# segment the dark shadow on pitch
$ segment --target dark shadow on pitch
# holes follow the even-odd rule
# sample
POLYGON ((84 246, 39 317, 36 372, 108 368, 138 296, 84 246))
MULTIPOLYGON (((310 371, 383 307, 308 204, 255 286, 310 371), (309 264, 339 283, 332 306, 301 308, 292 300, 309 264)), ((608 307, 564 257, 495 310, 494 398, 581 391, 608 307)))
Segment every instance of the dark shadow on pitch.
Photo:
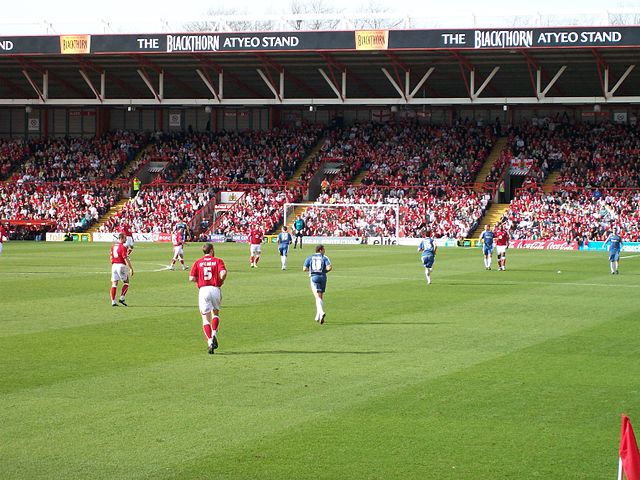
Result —
POLYGON ((376 322, 344 322, 332 321, 331 324, 334 325, 368 325, 366 326, 377 325, 427 325, 425 326, 434 325, 445 325, 454 324, 454 322, 376 322))
POLYGON ((266 350, 262 351, 250 351, 220 352, 215 354, 218 355, 318 355, 331 354, 354 355, 376 355, 394 353, 389 351, 338 351, 324 350, 304 351, 282 350, 266 350))

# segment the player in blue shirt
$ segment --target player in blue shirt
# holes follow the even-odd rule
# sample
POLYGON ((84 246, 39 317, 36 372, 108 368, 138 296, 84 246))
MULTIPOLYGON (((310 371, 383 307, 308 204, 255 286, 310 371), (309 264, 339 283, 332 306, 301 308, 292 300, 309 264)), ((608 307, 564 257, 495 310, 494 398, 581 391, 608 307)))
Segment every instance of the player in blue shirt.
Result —
POLYGON ((611 274, 619 274, 619 269, 618 271, 620 254, 623 244, 621 236, 619 235, 619 231, 616 226, 609 235, 602 246, 606 247, 609 243, 609 259, 611 271, 611 274))
POLYGON ((286 270, 286 262, 289 249, 289 245, 291 245, 292 241, 292 237, 288 231, 288 227, 283 225, 281 233, 277 237, 278 248, 281 258, 282 270, 286 270))
POLYGON ((315 320, 323 325, 326 315, 323 306, 323 295, 326 289, 327 273, 332 270, 332 266, 330 260, 325 254, 325 249, 323 245, 319 245, 315 248, 316 253, 308 257, 304 262, 303 271, 309 272, 311 287, 313 293, 315 297, 316 307, 316 313, 315 320))
POLYGON ((425 272, 427 284, 431 284, 431 274, 435 258, 437 247, 434 240, 430 237, 431 233, 428 229, 425 234, 425 238, 421 241, 417 252, 421 252, 421 259, 423 264, 425 268, 425 272))
POLYGON ((488 223, 479 238, 482 245, 484 258, 484 264, 486 270, 491 270, 492 252, 493 249, 494 233, 491 229, 491 227, 488 223))

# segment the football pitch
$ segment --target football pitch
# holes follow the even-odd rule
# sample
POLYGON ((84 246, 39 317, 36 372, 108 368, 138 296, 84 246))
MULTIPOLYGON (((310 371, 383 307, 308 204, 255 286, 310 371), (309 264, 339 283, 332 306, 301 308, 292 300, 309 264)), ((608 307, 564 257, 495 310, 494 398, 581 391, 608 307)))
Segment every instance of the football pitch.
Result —
MULTIPOLYGON (((249 269, 248 245, 216 244, 216 254, 224 259, 230 274, 223 289, 219 350, 208 356, 197 309, 197 290, 186 272, 165 270, 172 254, 170 245, 138 244, 131 259, 136 270, 127 299, 129 307, 110 307, 109 244, 59 244, 8 242, 0 258, 0 479, 593 479, 616 478, 621 413, 627 413, 640 429, 640 255, 623 254, 619 276, 610 275, 606 253, 509 250, 508 272, 485 271, 480 250, 439 249, 431 285, 427 286, 418 255, 413 247, 326 246, 335 271, 330 272, 325 302, 327 324, 314 323, 315 307, 308 280, 300 267, 313 246, 290 251, 288 271, 281 270, 275 245, 264 246, 259 269, 249 269)), ((188 264, 201 255, 201 245, 193 244, 184 249, 188 264)))

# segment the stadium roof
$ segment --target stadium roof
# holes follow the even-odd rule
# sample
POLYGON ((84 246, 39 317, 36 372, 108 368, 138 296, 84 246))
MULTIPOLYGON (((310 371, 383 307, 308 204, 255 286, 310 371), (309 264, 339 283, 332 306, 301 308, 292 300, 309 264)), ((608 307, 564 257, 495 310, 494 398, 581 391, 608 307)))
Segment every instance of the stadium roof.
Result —
POLYGON ((557 28, 400 30, 214 33, 117 35, 73 35, 18 37, 0 37, 0 105, 346 105, 561 104, 640 103, 640 69, 635 68, 640 56, 640 27, 562 27, 557 28))

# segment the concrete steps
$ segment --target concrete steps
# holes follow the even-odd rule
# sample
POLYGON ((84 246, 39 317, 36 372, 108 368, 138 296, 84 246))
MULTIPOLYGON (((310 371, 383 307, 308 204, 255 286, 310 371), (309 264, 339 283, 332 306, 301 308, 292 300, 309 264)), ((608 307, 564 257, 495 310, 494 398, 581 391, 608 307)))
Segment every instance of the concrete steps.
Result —
POLYGON ((107 212, 99 219, 97 223, 92 226, 88 231, 88 233, 94 233, 98 232, 99 228, 103 225, 120 211, 129 200, 130 199, 122 199, 117 203, 107 212))
POLYGON ((542 188, 545 193, 551 193, 555 184, 555 183, 560 175, 560 170, 555 170, 557 171, 552 171, 546 178, 543 184, 542 183, 542 188))
POLYGON ((504 214, 509 208, 510 204, 499 204, 495 203, 491 204, 489 208, 481 219, 476 230, 472 234, 470 238, 478 238, 484 229, 487 224, 491 225, 492 227, 502 218, 504 214))
POLYGON ((362 181, 366 176, 368 174, 369 170, 361 170, 356 176, 353 180, 352 184, 355 186, 359 186, 362 185, 362 181))
POLYGON ((490 153, 477 176, 475 182, 477 186, 475 191, 480 191, 483 189, 479 186, 484 183, 491 170, 496 162, 500 157, 507 143, 507 137, 501 137, 497 139, 490 153))
POLYGON ((309 152, 298 167, 292 176, 289 182, 295 182, 299 181, 303 173, 306 169, 309 164, 315 159, 326 142, 328 138, 323 137, 309 152))

